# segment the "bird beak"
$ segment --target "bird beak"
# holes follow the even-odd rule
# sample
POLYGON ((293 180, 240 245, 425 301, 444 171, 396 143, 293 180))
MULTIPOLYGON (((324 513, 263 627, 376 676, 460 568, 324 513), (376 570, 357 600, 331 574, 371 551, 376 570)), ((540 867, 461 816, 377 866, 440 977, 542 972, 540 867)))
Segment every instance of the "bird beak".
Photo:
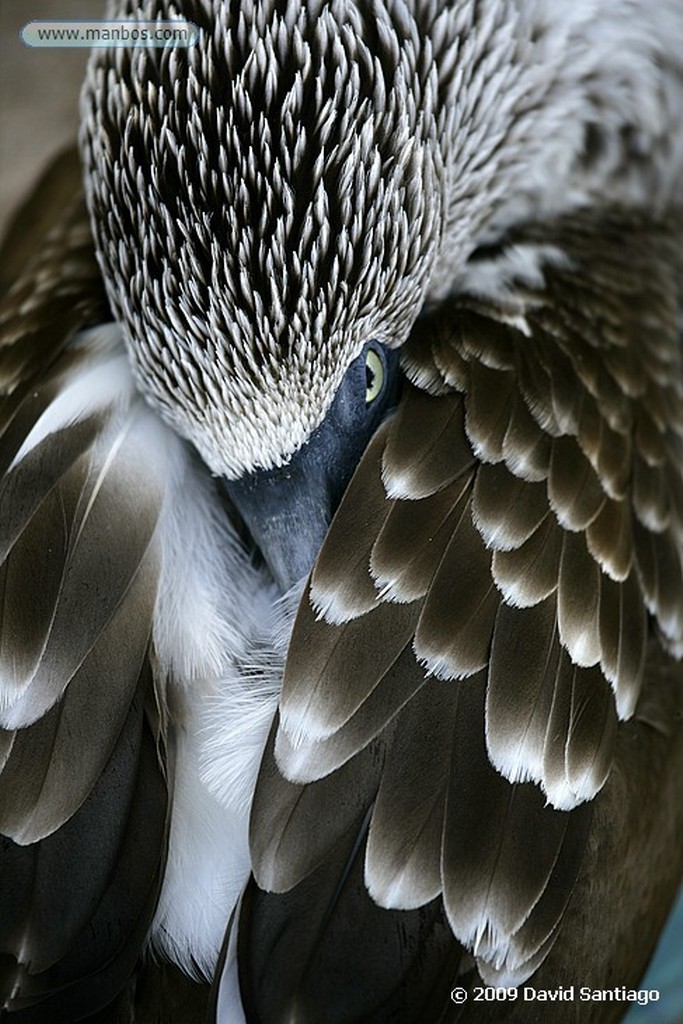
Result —
POLYGON ((252 473, 237 480, 224 483, 227 494, 248 529, 253 541, 261 553, 274 579, 283 593, 309 574, 325 536, 336 505, 331 490, 328 474, 316 459, 296 459, 287 466, 280 469, 252 473))
POLYGON ((236 480, 225 481, 225 489, 232 504, 241 517, 276 581, 284 593, 309 574, 324 540, 332 518, 355 469, 375 430, 396 405, 400 391, 400 378, 398 352, 383 351, 385 386, 381 399, 370 405, 366 404, 366 356, 365 351, 351 364, 324 419, 307 441, 284 466, 266 470, 258 469, 236 480))

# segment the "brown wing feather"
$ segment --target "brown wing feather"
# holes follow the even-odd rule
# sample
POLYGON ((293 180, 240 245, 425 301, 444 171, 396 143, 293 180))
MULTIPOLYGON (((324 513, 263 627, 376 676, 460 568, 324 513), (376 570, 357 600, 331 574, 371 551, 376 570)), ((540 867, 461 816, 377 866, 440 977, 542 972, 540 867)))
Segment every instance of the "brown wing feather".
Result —
POLYGON ((508 604, 519 607, 530 607, 554 593, 558 585, 560 559, 562 551, 563 533, 552 514, 548 512, 538 528, 525 543, 518 548, 508 551, 494 550, 492 561, 492 575, 504 599, 508 604))
POLYGON ((142 694, 150 686, 148 663, 141 673, 139 699, 132 702, 126 723, 103 773, 85 803, 68 823, 40 844, 20 848, 0 836, 0 859, 9 899, 0 891, 0 935, 4 956, 2 983, 3 1001, 11 1011, 21 1011, 20 1020, 66 1022, 77 1020, 110 1004, 132 973, 153 914, 164 864, 167 827, 167 795, 157 740, 145 719, 142 694))
POLYGON ((409 639, 394 663, 347 723, 326 739, 293 744, 283 730, 278 730, 275 745, 275 753, 278 766, 287 779, 300 783, 311 782, 321 778, 343 765, 383 731, 389 723, 426 683, 424 671, 417 661, 409 639))
POLYGON ((464 475, 474 464, 474 457, 464 429, 464 411, 462 400, 452 395, 445 398, 433 398, 414 388, 407 388, 389 434, 383 458, 383 480, 389 496, 415 499, 426 497, 464 475), (412 428, 416 421, 422 425, 420 431, 415 432, 412 428))
POLYGON ((452 683, 429 680, 400 716, 396 733, 388 751, 371 819, 366 858, 365 877, 370 894, 380 906, 408 909, 418 907, 437 897, 441 891, 441 845, 452 745, 454 741, 454 716, 457 702, 454 696, 452 683), (426 733, 430 742, 424 743, 426 733))
POLYGON ((136 575, 127 594, 72 678, 62 700, 32 726, 18 731, 10 754, 0 774, 0 832, 21 843, 30 843, 49 835, 71 818, 87 797, 93 784, 103 770, 124 723, 148 647, 155 589, 156 565, 149 559, 136 575), (98 680, 106 680, 106 701, 103 696, 98 680))
MULTIPOLYGON (((310 592, 312 607, 330 622, 341 623, 376 608, 379 599, 369 569, 370 558, 375 539, 373 531, 367 529, 367 522, 373 522, 379 507, 386 519, 391 515, 393 503, 385 501, 385 492, 377 460, 368 457, 357 469, 358 478, 354 489, 361 499, 355 503, 343 500, 336 514, 338 520, 343 520, 343 525, 334 530, 316 562, 311 579, 310 592), (358 537, 359 542, 350 559, 345 537, 349 534, 358 537), (346 557, 347 570, 341 580, 336 570, 340 560, 346 557), (337 543, 342 543, 342 549, 336 547, 337 543)), ((384 448, 385 428, 380 428, 370 444, 370 450, 384 448)))
MULTIPOLYGON (((89 222, 78 175, 74 177, 72 198, 58 210, 54 224, 30 258, 23 262, 21 272, 10 288, 0 299, 0 395, 8 395, 28 383, 35 374, 41 376, 79 329, 111 320, 100 271, 95 257, 89 222)), ((50 200, 39 191, 30 198, 37 207, 50 200)), ((0 412, 0 426, 4 416, 0 412)))
MULTIPOLYGON (((565 258, 545 269, 545 280, 511 310, 475 299, 448 302, 421 319, 403 351, 408 384, 396 416, 365 455, 321 552, 317 570, 329 591, 343 595, 349 548, 358 546, 352 572, 363 579, 364 596, 346 626, 332 616, 314 621, 306 595, 290 646, 278 739, 281 769, 307 781, 312 800, 341 800, 345 785, 334 761, 349 769, 375 736, 384 750, 366 856, 366 883, 384 907, 416 906, 442 892, 453 933, 475 953, 484 976, 500 984, 529 977, 550 954, 584 857, 592 807, 612 768, 619 717, 632 716, 648 673, 645 644, 654 629, 669 652, 683 648, 682 536, 683 370, 675 311, 683 259, 670 225, 625 222, 617 215, 526 230, 526 240, 563 246, 565 258), (414 671, 404 649, 411 630, 417 659, 445 681, 388 685, 389 672, 414 671), (381 462, 384 493, 376 486, 381 462)), ((305 839, 292 822, 286 849, 253 847, 257 877, 280 889, 305 876, 305 839)), ((262 835, 264 804, 257 789, 253 827, 262 835)), ((279 771, 267 752, 264 769, 273 780, 279 771)))
POLYGON ((64 208, 70 204, 81 191, 81 165, 78 149, 74 146, 66 149, 49 165, 25 200, 13 214, 4 235, 0 249, 0 294, 4 293, 16 280, 44 243, 46 235, 63 214, 64 208))
POLYGON ((375 586, 383 595, 402 602, 412 601, 425 596, 437 571, 463 506, 468 496, 469 480, 465 477, 421 500, 420 515, 416 516, 413 501, 396 501, 372 547, 369 563, 375 586), (410 553, 407 557, 396 557, 402 546, 406 545, 410 553))
MULTIPOLYGON (((174 451, 162 428, 136 395, 118 330, 109 317, 77 174, 69 198, 40 219, 53 225, 32 254, 10 245, 13 283, 0 302, 0 723, 0 857, 2 864, 0 942, 3 952, 0 1003, 28 1020, 70 1021, 109 1003, 130 977, 155 910, 167 839, 164 741, 154 726, 150 639, 159 576, 160 518, 174 451)), ((37 208, 62 193, 76 165, 66 157, 30 199, 37 208)))

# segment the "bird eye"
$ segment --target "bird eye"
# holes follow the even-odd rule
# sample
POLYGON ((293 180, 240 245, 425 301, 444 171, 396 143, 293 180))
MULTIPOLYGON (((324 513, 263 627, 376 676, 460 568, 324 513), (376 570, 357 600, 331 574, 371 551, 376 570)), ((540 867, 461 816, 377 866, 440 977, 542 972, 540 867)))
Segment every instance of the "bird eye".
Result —
POLYGON ((383 360, 377 351, 373 348, 368 348, 366 355, 366 404, 372 403, 381 393, 383 389, 385 377, 385 370, 383 360))

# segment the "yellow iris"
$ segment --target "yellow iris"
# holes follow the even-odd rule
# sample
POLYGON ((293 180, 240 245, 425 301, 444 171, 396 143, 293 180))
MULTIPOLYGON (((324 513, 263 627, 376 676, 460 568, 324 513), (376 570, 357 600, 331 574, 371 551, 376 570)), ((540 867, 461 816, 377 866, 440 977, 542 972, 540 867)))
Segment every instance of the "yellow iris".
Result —
POLYGON ((384 367, 382 359, 374 349, 368 348, 366 356, 366 404, 369 404, 376 399, 382 390, 384 382, 384 367))

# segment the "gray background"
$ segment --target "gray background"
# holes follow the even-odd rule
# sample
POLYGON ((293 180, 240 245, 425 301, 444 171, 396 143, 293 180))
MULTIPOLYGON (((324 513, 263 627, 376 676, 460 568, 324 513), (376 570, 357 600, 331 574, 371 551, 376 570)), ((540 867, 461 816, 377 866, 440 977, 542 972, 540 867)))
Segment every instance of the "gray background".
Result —
POLYGON ((29 20, 90 19, 102 17, 104 0, 0 0, 0 234, 13 206, 24 196, 51 156, 76 136, 79 93, 88 53, 87 49, 33 49, 23 45, 18 32, 29 20))

